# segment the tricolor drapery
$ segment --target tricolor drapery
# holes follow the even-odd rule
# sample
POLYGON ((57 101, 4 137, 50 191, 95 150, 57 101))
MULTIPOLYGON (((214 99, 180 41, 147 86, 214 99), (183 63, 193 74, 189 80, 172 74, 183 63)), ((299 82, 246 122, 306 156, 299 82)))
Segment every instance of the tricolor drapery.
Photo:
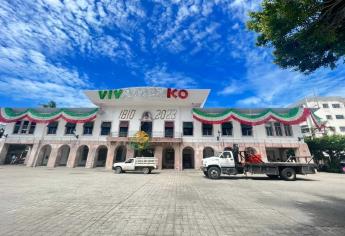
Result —
POLYGON ((0 122, 8 123, 15 122, 19 120, 26 119, 39 123, 48 123, 57 120, 61 118, 68 122, 75 123, 83 123, 91 121, 95 119, 97 114, 98 108, 91 109, 90 111, 84 112, 76 112, 69 109, 64 108, 55 110, 52 112, 44 112, 38 111, 34 109, 27 109, 23 111, 19 112, 15 112, 12 108, 0 108, 0 122))
POLYGON ((295 107, 297 108, 292 108, 285 113, 277 113, 272 109, 268 109, 264 111, 257 114, 248 114, 242 113, 235 109, 228 109, 222 112, 218 113, 209 113, 205 112, 200 109, 196 108, 193 109, 193 118, 203 123, 212 124, 220 124, 232 120, 236 120, 242 124, 253 125, 260 125, 272 120, 286 124, 292 125, 301 123, 305 121, 310 115, 317 128, 321 128, 321 122, 319 117, 317 117, 309 108, 295 107))

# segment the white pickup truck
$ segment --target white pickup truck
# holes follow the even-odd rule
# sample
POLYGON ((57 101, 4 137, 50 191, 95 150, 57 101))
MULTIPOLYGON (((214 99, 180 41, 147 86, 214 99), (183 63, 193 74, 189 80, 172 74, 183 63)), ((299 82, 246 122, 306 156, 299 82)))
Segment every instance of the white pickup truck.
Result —
POLYGON ((153 169, 157 169, 157 159, 154 157, 138 157, 134 158, 130 158, 124 162, 118 162, 113 164, 113 170, 118 174, 122 173, 126 171, 141 171, 145 174, 150 174, 153 169))

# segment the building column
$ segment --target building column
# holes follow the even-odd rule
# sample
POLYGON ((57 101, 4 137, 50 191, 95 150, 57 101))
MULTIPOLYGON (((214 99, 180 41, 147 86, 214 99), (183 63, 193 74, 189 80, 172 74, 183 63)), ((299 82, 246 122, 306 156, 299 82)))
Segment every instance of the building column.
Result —
POLYGON ((163 151, 163 147, 161 146, 156 146, 155 149, 155 153, 154 155, 157 160, 157 168, 161 170, 162 169, 162 165, 163 151))
POLYGON ((195 162, 194 163, 194 169, 199 169, 201 167, 203 158, 203 152, 204 146, 196 145, 198 146, 193 147, 195 152, 194 153, 195 162))
POLYGON ((76 164, 77 154, 79 146, 76 144, 71 147, 70 146, 70 151, 66 166, 66 167, 71 168, 75 168, 76 166, 76 164))
POLYGON ((307 144, 305 143, 301 143, 297 149, 296 154, 297 157, 306 157, 304 158, 298 158, 300 159, 296 161, 298 161, 304 163, 302 162, 306 162, 310 161, 311 157, 311 153, 310 152, 307 144))
POLYGON ((1 142, 0 145, 0 165, 3 165, 5 162, 8 150, 9 145, 7 144, 4 143, 6 142, 1 142))
POLYGON ((134 152, 133 148, 129 145, 127 145, 126 148, 126 160, 130 159, 128 158, 133 158, 134 156, 134 152))
POLYGON ((109 143, 111 144, 109 145, 108 146, 108 150, 107 155, 106 164, 105 168, 108 170, 111 170, 112 168, 115 156, 115 151, 118 145, 114 144, 109 143))
POLYGON ((86 163, 85 168, 94 168, 96 163, 97 154, 97 150, 98 146, 90 146, 89 149, 90 147, 86 163))
POLYGON ((27 167, 32 167, 36 166, 36 161, 37 163, 36 159, 38 158, 39 152, 42 147, 39 142, 35 143, 34 143, 30 151, 30 153, 28 153, 26 164, 27 167))
POLYGON ((48 160, 47 166, 48 168, 52 168, 56 167, 56 163, 58 156, 58 151, 60 147, 60 146, 57 145, 55 146, 52 145, 52 149, 48 160))
POLYGON ((174 145, 175 157, 175 170, 181 171, 182 169, 182 152, 181 147, 178 143, 175 147, 174 145))

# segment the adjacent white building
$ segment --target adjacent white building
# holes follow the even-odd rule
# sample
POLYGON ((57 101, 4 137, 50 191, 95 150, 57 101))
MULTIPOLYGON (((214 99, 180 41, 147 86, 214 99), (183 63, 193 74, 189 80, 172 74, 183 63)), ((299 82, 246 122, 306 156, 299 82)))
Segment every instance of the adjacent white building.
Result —
POLYGON ((317 138, 325 134, 331 135, 336 134, 345 135, 345 98, 337 96, 330 96, 328 97, 309 97, 299 101, 292 105, 292 107, 300 106, 305 108, 309 108, 313 110, 315 115, 319 117, 323 122, 325 127, 320 130, 315 127, 314 123, 310 117, 305 122, 301 123, 301 130, 304 136, 308 136, 315 135, 317 138))
POLYGON ((115 161, 123 161, 138 154, 130 144, 135 133, 141 130, 146 132, 151 137, 150 145, 143 154, 155 156, 158 160, 159 168, 180 170, 200 167, 202 158, 210 156, 225 149, 230 149, 237 143, 241 151, 246 147, 253 147, 262 155, 265 161, 284 161, 291 152, 301 157, 300 161, 309 161, 310 155, 307 145, 303 142, 301 130, 299 124, 307 119, 310 114, 310 110, 305 108, 263 108, 257 109, 203 108, 210 90, 206 89, 179 89, 148 87, 137 87, 109 90, 84 91, 95 106, 91 108, 1 108, 0 121, 7 123, 4 135, 0 141, 0 164, 9 164, 14 156, 22 158, 24 164, 31 167, 40 166, 55 167, 59 166, 92 168, 97 167, 104 167, 109 170, 115 161))

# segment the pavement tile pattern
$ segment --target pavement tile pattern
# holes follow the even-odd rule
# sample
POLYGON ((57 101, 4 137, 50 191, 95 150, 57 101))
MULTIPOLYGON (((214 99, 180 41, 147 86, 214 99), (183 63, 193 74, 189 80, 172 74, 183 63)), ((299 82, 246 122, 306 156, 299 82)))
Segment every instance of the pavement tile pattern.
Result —
POLYGON ((102 169, 62 168, 49 169, 44 167, 36 168, 0 166, 0 235, 74 235, 206 235, 345 235, 345 175, 321 173, 300 177, 298 181, 290 182, 279 180, 270 180, 264 176, 252 177, 237 176, 214 180, 206 179, 200 171, 157 171, 149 175, 134 173, 115 174, 102 169))

